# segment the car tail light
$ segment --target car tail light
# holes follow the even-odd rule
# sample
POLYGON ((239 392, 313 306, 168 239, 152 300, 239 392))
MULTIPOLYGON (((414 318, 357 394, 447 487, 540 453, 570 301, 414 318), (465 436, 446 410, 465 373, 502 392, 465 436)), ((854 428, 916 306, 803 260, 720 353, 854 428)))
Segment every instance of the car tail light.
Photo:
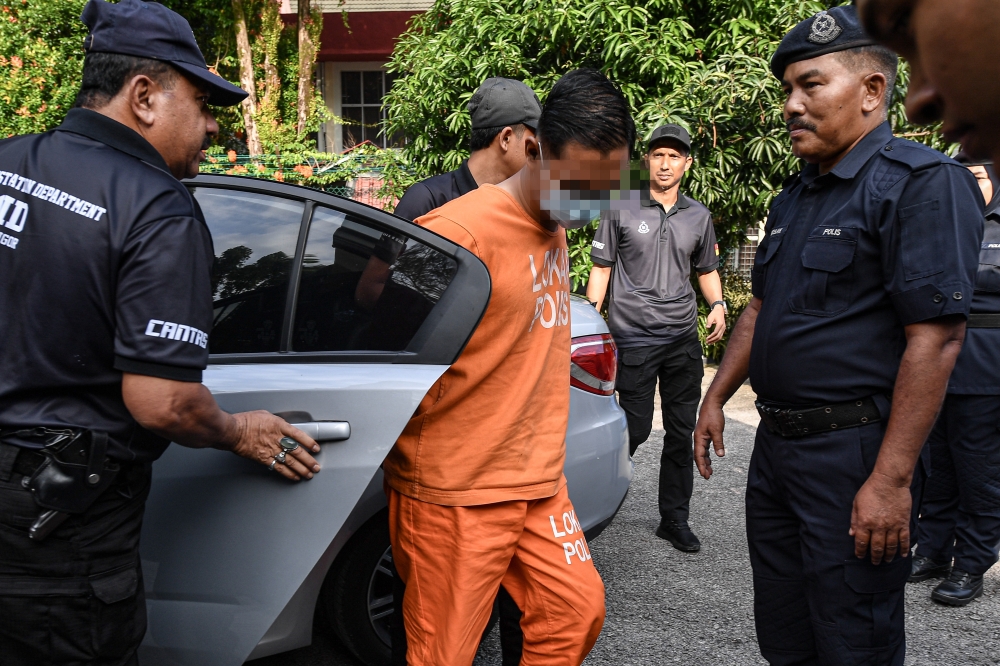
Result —
POLYGON ((571 347, 571 386, 594 394, 610 396, 614 391, 617 368, 617 349, 611 335, 607 334, 573 337, 571 347))

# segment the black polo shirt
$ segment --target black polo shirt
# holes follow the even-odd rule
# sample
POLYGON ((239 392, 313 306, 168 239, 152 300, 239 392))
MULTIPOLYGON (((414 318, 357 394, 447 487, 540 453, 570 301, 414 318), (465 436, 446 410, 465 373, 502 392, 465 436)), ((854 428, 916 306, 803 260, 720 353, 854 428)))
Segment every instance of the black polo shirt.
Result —
MULTIPOLYGON (((948 393, 973 395, 1000 395, 1000 328, 968 328, 963 347, 949 381, 948 393)), ((986 208, 983 239, 980 248, 978 269, 971 309, 972 314, 1000 314, 1000 193, 998 193, 986 208)))
POLYGON ((613 267, 609 293, 609 327, 617 345, 622 348, 668 344, 691 334, 697 329, 697 312, 696 295, 690 281, 692 269, 702 274, 717 270, 719 263, 719 253, 710 211, 700 203, 679 193, 677 203, 668 210, 651 197, 647 185, 640 194, 638 208, 603 212, 592 244, 591 257, 595 265, 613 267))
POLYGON ((904 326, 948 315, 969 313, 983 232, 982 195, 970 170, 928 147, 893 137, 887 122, 863 138, 829 173, 821 176, 813 164, 791 179, 772 205, 753 269, 753 295, 763 300, 757 317, 750 358, 750 381, 762 400, 780 405, 804 407, 853 400, 875 394, 891 394, 905 345, 904 326))
POLYGON ((452 200, 477 189, 478 185, 468 168, 468 160, 464 160, 459 169, 429 178, 413 185, 405 193, 393 211, 396 216, 412 221, 420 217, 452 200))
POLYGON ((212 240, 198 207, 185 187, 171 175, 161 156, 138 133, 111 119, 90 110, 72 109, 60 127, 40 135, 21 136, 0 142, 0 359, 0 428, 73 426, 109 432, 111 456, 123 460, 154 460, 169 443, 139 427, 126 409, 121 395, 122 371, 197 383, 207 362, 207 337, 212 324, 212 240))

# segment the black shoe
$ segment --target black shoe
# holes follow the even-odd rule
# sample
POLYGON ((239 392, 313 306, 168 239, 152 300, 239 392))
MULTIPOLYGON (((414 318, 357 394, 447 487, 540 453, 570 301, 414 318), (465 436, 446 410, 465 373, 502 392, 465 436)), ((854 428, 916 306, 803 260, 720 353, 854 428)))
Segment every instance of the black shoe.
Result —
POLYGON ((950 563, 943 563, 933 560, 929 557, 913 556, 911 573, 908 579, 910 583, 920 582, 934 578, 945 578, 951 573, 951 567, 950 563))
POLYGON ((685 522, 668 521, 663 520, 655 531, 656 536, 668 541, 678 550, 691 553, 699 551, 701 546, 700 541, 685 522))
POLYGON ((954 569, 946 580, 938 585, 933 591, 931 597, 934 601, 953 606, 965 606, 973 600, 983 595, 983 575, 974 575, 958 569, 954 569))

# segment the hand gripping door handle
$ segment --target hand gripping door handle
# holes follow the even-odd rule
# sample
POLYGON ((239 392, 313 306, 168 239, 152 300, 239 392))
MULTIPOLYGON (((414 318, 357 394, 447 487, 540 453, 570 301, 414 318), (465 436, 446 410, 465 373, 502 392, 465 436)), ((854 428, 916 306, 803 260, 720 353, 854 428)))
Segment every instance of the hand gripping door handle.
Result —
POLYGON ((324 442, 341 441, 349 439, 351 432, 351 428, 349 422, 343 421, 312 421, 314 422, 292 423, 293 426, 301 430, 318 442, 324 442))

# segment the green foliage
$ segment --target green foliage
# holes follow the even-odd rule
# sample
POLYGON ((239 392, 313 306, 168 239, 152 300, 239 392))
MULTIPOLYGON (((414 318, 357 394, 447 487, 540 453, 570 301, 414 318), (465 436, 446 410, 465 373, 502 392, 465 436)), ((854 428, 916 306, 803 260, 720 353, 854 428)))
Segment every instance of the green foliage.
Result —
MULTIPOLYGON (((88 28, 79 20, 86 0, 0 0, 0 137, 45 131, 58 125, 71 107, 79 88, 84 56, 83 43, 88 28)), ((263 82, 264 42, 270 39, 281 87, 280 95, 261 125, 266 148, 272 152, 301 154, 315 148, 314 142, 295 133, 298 66, 298 53, 295 25, 285 26, 278 18, 277 29, 268 34, 263 23, 265 10, 275 5, 274 0, 254 0, 248 3, 248 15, 252 18, 251 33, 260 54, 255 63, 259 81, 263 82)), ((231 0, 160 0, 163 4, 184 16, 190 24, 209 66, 229 81, 239 82, 231 0)), ((242 117, 238 107, 215 108, 220 127, 218 144, 244 152, 242 117)), ((308 132, 315 132, 326 119, 326 107, 318 94, 313 96, 308 132)), ((317 43, 322 20, 313 22, 312 32, 317 43)))
POLYGON ((300 150, 260 156, 239 155, 220 146, 213 146, 207 152, 208 160, 201 165, 201 173, 237 175, 268 179, 311 187, 349 198, 355 196, 356 185, 360 179, 370 179, 378 183, 378 188, 372 195, 388 211, 392 211, 395 203, 410 185, 420 180, 400 151, 392 149, 383 149, 366 142, 343 154, 322 153, 306 148, 300 150))
POLYGON ((82 46, 87 28, 78 20, 86 0, 0 0, 0 138, 21 134, 44 131, 59 124, 73 102, 78 90, 83 58, 82 46))

